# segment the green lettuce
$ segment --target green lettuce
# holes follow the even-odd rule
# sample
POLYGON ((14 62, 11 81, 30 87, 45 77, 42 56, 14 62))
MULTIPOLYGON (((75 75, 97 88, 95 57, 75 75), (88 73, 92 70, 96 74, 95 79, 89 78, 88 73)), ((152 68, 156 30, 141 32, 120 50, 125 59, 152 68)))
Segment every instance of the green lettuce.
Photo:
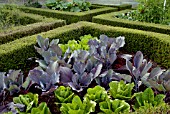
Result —
POLYGON ((96 102, 95 104, 95 102, 88 99, 84 99, 83 102, 81 100, 79 96, 75 96, 72 101, 72 103, 63 103, 60 109, 61 113, 64 114, 90 114, 90 113, 95 111, 96 102))
POLYGON ((55 90, 54 93, 57 100, 57 103, 71 103, 72 100, 74 96, 74 94, 71 89, 72 88, 68 87, 61 86, 55 90))
POLYGON ((13 100, 14 103, 24 104, 26 107, 26 112, 32 111, 30 110, 34 107, 37 107, 38 103, 38 94, 29 93, 24 95, 19 95, 19 97, 14 97, 13 100))
POLYGON ((130 110, 130 105, 123 100, 114 99, 116 100, 107 99, 107 100, 100 103, 99 102, 100 110, 106 114, 111 114, 115 113, 113 114, 122 113, 126 113, 124 112, 128 113, 130 110))
POLYGON ((110 88, 109 92, 113 98, 117 99, 126 100, 130 100, 132 96, 131 94, 132 92, 132 88, 133 90, 134 84, 133 83, 125 84, 123 80, 119 81, 121 82, 115 81, 113 81, 109 83, 110 88))
POLYGON ((161 94, 159 94, 155 96, 154 97, 154 93, 152 89, 151 88, 147 88, 144 92, 135 93, 133 97, 137 98, 136 99, 135 105, 133 107, 135 110, 141 107, 145 107, 144 106, 148 107, 153 106, 153 107, 158 106, 166 104, 165 103, 163 99, 165 98, 165 95, 161 94))
POLYGON ((94 88, 88 88, 87 92, 85 96, 85 98, 89 99, 90 100, 95 101, 97 103, 107 100, 105 99, 108 98, 107 92, 103 87, 99 86, 95 86, 94 88))
POLYGON ((32 108, 31 113, 32 114, 51 114, 51 113, 48 107, 47 108, 47 104, 44 102, 40 103, 42 104, 38 104, 40 105, 36 108, 32 108))

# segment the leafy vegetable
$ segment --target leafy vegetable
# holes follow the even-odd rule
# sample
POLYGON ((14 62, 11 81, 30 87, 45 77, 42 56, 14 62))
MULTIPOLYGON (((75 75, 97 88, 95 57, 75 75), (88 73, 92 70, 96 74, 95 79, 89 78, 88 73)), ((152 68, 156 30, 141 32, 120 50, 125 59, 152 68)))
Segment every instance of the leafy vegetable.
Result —
POLYGON ((157 67, 155 68, 149 73, 145 75, 143 80, 142 80, 144 84, 148 86, 148 87, 152 87, 160 91, 165 91, 163 92, 170 91, 170 69, 169 69, 166 71, 161 70, 161 68, 159 67, 157 67))
POLYGON ((138 91, 139 87, 139 81, 141 81, 141 78, 148 72, 152 65, 152 63, 150 62, 147 63, 147 60, 143 58, 143 55, 141 51, 138 51, 135 55, 133 61, 133 63, 132 63, 128 60, 126 60, 126 67, 129 71, 134 81, 135 85, 135 91, 138 91))
POLYGON ((37 61, 42 68, 46 69, 48 65, 52 62, 53 62, 57 61, 59 65, 60 64, 64 66, 68 66, 69 68, 69 65, 65 62, 68 57, 70 53, 70 49, 67 49, 63 57, 62 56, 62 51, 60 47, 58 46, 59 40, 59 39, 52 40, 50 43, 48 38, 46 38, 46 39, 38 35, 37 38, 38 45, 41 47, 39 48, 35 46, 35 48, 40 55, 45 59, 43 60, 37 60, 37 61))
POLYGON ((170 112, 170 105, 167 104, 163 105, 163 104, 159 106, 153 107, 153 106, 148 104, 147 106, 139 107, 139 109, 136 109, 135 112, 131 112, 131 114, 143 114, 141 113, 150 114, 166 114, 170 112))
POLYGON ((131 82, 131 76, 124 74, 117 73, 115 72, 111 69, 108 70, 102 73, 97 77, 95 79, 96 83, 101 86, 107 89, 109 88, 109 83, 114 80, 120 81, 121 80, 125 80, 127 82, 131 82))
POLYGON ((72 103, 68 103, 64 104, 66 103, 62 104, 62 105, 60 109, 61 113, 64 114, 74 114, 72 113, 77 114, 90 114, 90 112, 94 112, 95 110, 96 103, 93 101, 87 100, 89 99, 84 99, 82 103, 81 99, 77 96, 75 96, 72 101, 72 103))
POLYGON ((47 108, 47 104, 45 102, 41 102, 43 103, 40 103, 38 107, 34 108, 32 108, 31 113, 32 114, 51 114, 51 113, 48 107, 47 108))
POLYGON ((88 87, 87 92, 84 98, 86 98, 95 102, 98 103, 106 100, 106 98, 108 98, 107 92, 103 87, 99 86, 95 86, 94 88, 89 88, 88 87))
POLYGON ((168 24, 166 25, 170 24, 170 21, 168 19, 170 18, 168 14, 170 10, 168 5, 168 2, 165 0, 137 0, 139 4, 138 5, 136 9, 137 10, 135 10, 125 13, 117 15, 116 17, 130 20, 137 21, 153 23, 162 24, 168 24))
POLYGON ((107 100, 100 103, 99 102, 100 108, 100 110, 105 113, 108 114, 116 113, 114 114, 122 113, 126 113, 124 112, 128 113, 130 110, 130 105, 123 100, 114 99, 116 100, 107 99, 107 100))
POLYGON ((73 0, 69 2, 66 2, 62 0, 47 0, 46 2, 46 6, 51 9, 56 10, 68 11, 73 12, 78 12, 85 11, 89 10, 90 5, 91 6, 90 2, 86 2, 83 0, 73 0))
POLYGON ((127 84, 125 84, 123 80, 119 81, 121 82, 115 81, 113 81, 109 83, 110 88, 109 92, 113 98, 117 99, 126 100, 130 100, 132 96, 131 94, 132 92, 132 88, 133 90, 134 84, 133 83, 129 84, 131 83, 127 84))
MULTIPOLYGON (((23 77, 24 79, 24 77, 21 71, 22 70, 9 70, 9 72, 6 76, 5 73, 1 73, 2 75, 1 79, 2 77, 3 79, 1 80, 5 82, 1 84, 4 84, 4 88, 9 91, 12 96, 14 93, 18 93, 23 85, 24 83, 23 77)), ((25 84, 25 87, 26 89, 28 85, 25 84)))
POLYGON ((144 92, 135 93, 133 97, 137 98, 136 99, 136 101, 134 107, 135 110, 139 108, 140 107, 146 106, 150 105, 155 106, 163 105, 165 103, 163 99, 165 98, 165 95, 161 94, 159 94, 155 96, 154 97, 154 93, 152 89, 151 88, 147 88, 144 92))
POLYGON ((120 80, 119 79, 121 78, 117 76, 119 75, 115 75, 115 72, 111 69, 108 70, 102 73, 97 77, 95 79, 96 83, 101 86, 107 88, 108 88, 109 83, 114 79, 120 80))
POLYGON ((29 71, 28 77, 32 83, 33 85, 34 83, 38 84, 39 89, 41 89, 43 93, 44 92, 48 92, 49 91, 57 88, 57 85, 54 85, 60 82, 59 81, 60 75, 58 70, 56 69, 58 69, 58 65, 57 62, 53 62, 55 63, 51 63, 47 68, 45 72, 41 67, 37 67, 32 70, 29 71))
POLYGON ((0 106, 0 112, 3 114, 16 114, 20 112, 17 110, 24 111, 25 105, 17 103, 16 104, 13 102, 11 102, 6 105, 0 106))
POLYGON ((94 79, 100 74, 102 68, 102 64, 100 64, 94 67, 92 67, 88 64, 91 64, 89 60, 87 63, 77 62, 74 63, 73 68, 75 72, 76 73, 72 75, 72 81, 68 83, 69 85, 72 89, 77 91, 78 92, 82 91, 85 87, 89 87, 88 86, 92 81, 94 79))
POLYGON ((90 52, 90 56, 95 56, 93 57, 99 61, 99 62, 103 64, 103 67, 107 69, 107 70, 111 68, 111 66, 117 58, 117 54, 116 56, 117 50, 121 47, 123 47, 125 43, 124 38, 125 37, 109 38, 105 35, 100 35, 100 37, 99 41, 95 40, 90 40, 88 43, 90 47, 89 54, 90 52))
POLYGON ((13 98, 13 102, 16 103, 22 104, 26 106, 26 112, 30 112, 33 107, 37 107, 38 103, 38 94, 35 94, 30 93, 23 95, 19 95, 19 97, 15 97, 13 98))
POLYGON ((74 96, 74 94, 71 89, 72 88, 68 87, 61 86, 54 91, 56 99, 57 99, 57 103, 71 103, 72 100, 74 96))
POLYGON ((97 39, 97 37, 93 37, 89 34, 90 35, 85 35, 80 37, 80 40, 76 41, 77 40, 69 40, 67 44, 59 44, 59 46, 62 50, 62 52, 66 52, 66 51, 69 47, 72 52, 73 52, 73 51, 81 49, 82 50, 89 50, 88 41, 91 39, 97 39))

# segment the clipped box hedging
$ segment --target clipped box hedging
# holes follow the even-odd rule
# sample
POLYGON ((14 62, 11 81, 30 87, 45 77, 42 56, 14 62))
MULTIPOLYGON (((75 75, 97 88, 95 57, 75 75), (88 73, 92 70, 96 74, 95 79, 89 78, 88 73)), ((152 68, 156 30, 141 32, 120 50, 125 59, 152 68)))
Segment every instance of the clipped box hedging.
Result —
MULTIPOLYGON (((50 40, 56 38, 60 39, 60 43, 66 43, 68 40, 75 39, 77 40, 80 36, 87 34, 90 34, 94 36, 98 36, 101 34, 105 34, 109 36, 110 37, 125 36, 125 39, 126 43, 124 48, 122 48, 124 51, 132 53, 140 50, 141 51, 151 59, 156 62, 160 65, 165 67, 168 68, 170 67, 170 37, 169 35, 157 33, 131 29, 118 27, 107 26, 89 22, 79 22, 74 24, 73 24, 54 29, 50 31, 41 33, 42 36, 50 38, 50 40)), ((6 44, 0 45, 0 71, 6 71, 9 69, 17 69, 25 67, 28 67, 25 62, 29 57, 35 57, 37 53, 35 52, 34 45, 36 45, 36 39, 37 33, 36 35, 28 36, 21 39, 16 40, 6 44)))
POLYGON ((38 14, 43 16, 56 18, 66 20, 67 25, 68 24, 73 23, 80 21, 92 21, 92 17, 97 15, 111 12, 119 10, 117 8, 109 7, 93 6, 93 9, 88 11, 80 12, 74 12, 62 11, 47 9, 39 8, 23 7, 19 7, 20 10, 28 13, 38 14))
POLYGON ((142 30, 155 32, 160 33, 169 34, 170 36, 170 26, 166 25, 156 24, 152 23, 140 22, 127 20, 125 19, 115 18, 115 16, 121 13, 124 13, 129 11, 131 10, 124 10, 122 11, 114 12, 98 15, 93 17, 92 22, 98 23, 101 24, 114 26, 123 27, 137 29, 142 30))
POLYGON ((66 22, 64 20, 60 20, 53 18, 47 18, 43 16, 32 14, 21 12, 20 15, 21 18, 20 19, 21 26, 17 26, 12 28, 10 28, 4 32, 5 31, 1 32, 0 33, 0 45, 14 40, 20 38, 38 33, 43 32, 59 27, 66 25, 66 22))
POLYGON ((108 5, 96 4, 92 4, 95 6, 109 7, 113 7, 118 8, 118 11, 127 9, 131 9, 132 7, 132 5, 131 4, 127 4, 115 5, 108 5))

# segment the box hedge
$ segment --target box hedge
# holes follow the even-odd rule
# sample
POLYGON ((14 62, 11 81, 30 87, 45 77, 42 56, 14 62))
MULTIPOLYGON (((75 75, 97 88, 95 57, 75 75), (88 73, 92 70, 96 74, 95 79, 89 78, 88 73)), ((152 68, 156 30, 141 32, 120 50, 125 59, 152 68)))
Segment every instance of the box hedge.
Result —
POLYGON ((10 28, 4 31, 0 32, 0 45, 14 40, 20 38, 38 33, 43 32, 50 30, 54 28, 60 27, 66 25, 66 22, 64 20, 60 20, 53 18, 47 18, 43 16, 32 14, 21 12, 20 13, 20 21, 21 25, 19 26, 15 26, 17 27, 10 28))
POLYGON ((115 5, 108 5, 96 4, 92 4, 95 6, 109 7, 113 7, 118 8, 118 11, 127 9, 131 9, 132 7, 132 5, 131 4, 127 4, 115 5))
POLYGON ((124 19, 116 18, 114 17, 118 14, 123 13, 130 11, 131 10, 125 10, 121 11, 115 12, 104 14, 103 14, 96 16, 93 17, 93 22, 101 24, 114 26, 123 27, 136 29, 155 32, 161 33, 168 34, 170 35, 170 26, 166 25, 157 24, 151 23, 142 22, 132 21, 124 19))
POLYGON ((56 18, 66 20, 67 24, 74 23, 80 21, 92 21, 92 17, 97 15, 111 12, 119 10, 117 8, 109 7, 93 6, 93 9, 88 11, 80 12, 74 12, 62 11, 47 9, 39 8, 23 7, 19 7, 20 10, 28 13, 38 14, 43 16, 56 18))
MULTIPOLYGON (((165 67, 168 68, 170 67, 170 37, 169 35, 157 33, 131 29, 118 27, 107 26, 89 22, 80 22, 73 24, 54 29, 50 31, 41 33, 42 36, 50 38, 50 40, 56 38, 60 39, 60 43, 66 43, 68 40, 75 39, 77 40, 80 36, 87 34, 90 34, 94 36, 98 36, 101 34, 105 34, 109 36, 110 37, 125 36, 125 39, 126 43, 124 48, 121 48, 125 51, 130 53, 134 52, 134 53, 139 50, 141 51, 151 59, 156 62, 160 65, 165 67)), ((36 35, 28 36, 21 39, 16 40, 6 44, 0 45, 0 71, 6 71, 10 69, 17 69, 26 67, 30 67, 25 63, 28 58, 37 56, 37 53, 35 52, 34 45, 36 45, 36 39, 37 33, 36 35)))

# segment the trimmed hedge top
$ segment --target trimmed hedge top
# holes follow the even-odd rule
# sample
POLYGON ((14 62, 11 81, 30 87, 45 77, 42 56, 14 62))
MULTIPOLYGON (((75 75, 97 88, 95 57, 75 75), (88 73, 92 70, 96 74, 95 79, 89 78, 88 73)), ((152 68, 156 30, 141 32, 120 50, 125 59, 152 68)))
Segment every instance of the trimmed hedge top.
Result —
POLYGON ((132 7, 132 5, 131 4, 127 4, 115 5, 108 5, 96 4, 92 4, 95 6, 108 7, 113 7, 118 8, 118 11, 127 9, 131 9, 132 7))
MULTIPOLYGON (((62 11, 47 9, 38 8, 24 7, 19 7, 19 9, 23 11, 28 13, 32 13, 42 15, 47 17, 51 17, 61 19, 66 20, 67 24, 74 23, 80 21, 92 21, 92 17, 100 14, 107 13, 119 10, 117 8, 109 7, 97 7, 96 5, 96 9, 88 10, 90 11, 78 12, 72 12, 62 11)), ((93 7, 95 7, 94 5, 93 7)))
POLYGON ((114 26, 116 26, 130 28, 142 30, 156 32, 160 33, 169 34, 170 36, 170 26, 166 25, 157 24, 151 23, 142 22, 132 21, 124 19, 117 18, 113 17, 121 13, 125 13, 131 10, 124 10, 122 11, 114 12, 100 15, 93 17, 93 22, 101 24, 109 25, 114 26))
MULTIPOLYGON (((50 31, 41 33, 42 36, 50 38, 50 40, 55 39, 60 39, 60 43, 65 43, 69 40, 74 39, 79 39, 79 37, 86 34, 90 34, 94 36, 98 36, 101 34, 105 34, 109 36, 110 37, 125 36, 126 44, 124 48, 122 49, 128 52, 135 52, 140 50, 141 51, 145 54, 151 59, 161 65, 167 68, 170 67, 170 36, 168 35, 158 33, 142 31, 140 30, 136 30, 125 28, 102 25, 94 23, 86 22, 77 22, 79 23, 69 25, 55 29, 54 29, 50 31)), ((0 71, 6 71, 10 69, 16 69, 23 68, 28 65, 26 64, 26 60, 30 57, 35 57, 37 53, 35 52, 34 45, 36 45, 36 39, 37 33, 36 35, 25 37, 21 39, 16 40, 6 44, 0 45, 0 71)))
POLYGON ((14 40, 19 38, 23 38, 21 37, 32 35, 40 32, 44 32, 50 30, 54 28, 60 27, 67 24, 66 23, 64 20, 59 20, 55 18, 46 18, 48 17, 32 14, 21 12, 20 11, 20 15, 22 19, 21 18, 22 22, 22 23, 26 23, 24 25, 18 26, 8 29, 4 32, 0 32, 1 33, 0 36, 0 45, 14 40), (30 23, 32 24, 29 24, 30 23))

